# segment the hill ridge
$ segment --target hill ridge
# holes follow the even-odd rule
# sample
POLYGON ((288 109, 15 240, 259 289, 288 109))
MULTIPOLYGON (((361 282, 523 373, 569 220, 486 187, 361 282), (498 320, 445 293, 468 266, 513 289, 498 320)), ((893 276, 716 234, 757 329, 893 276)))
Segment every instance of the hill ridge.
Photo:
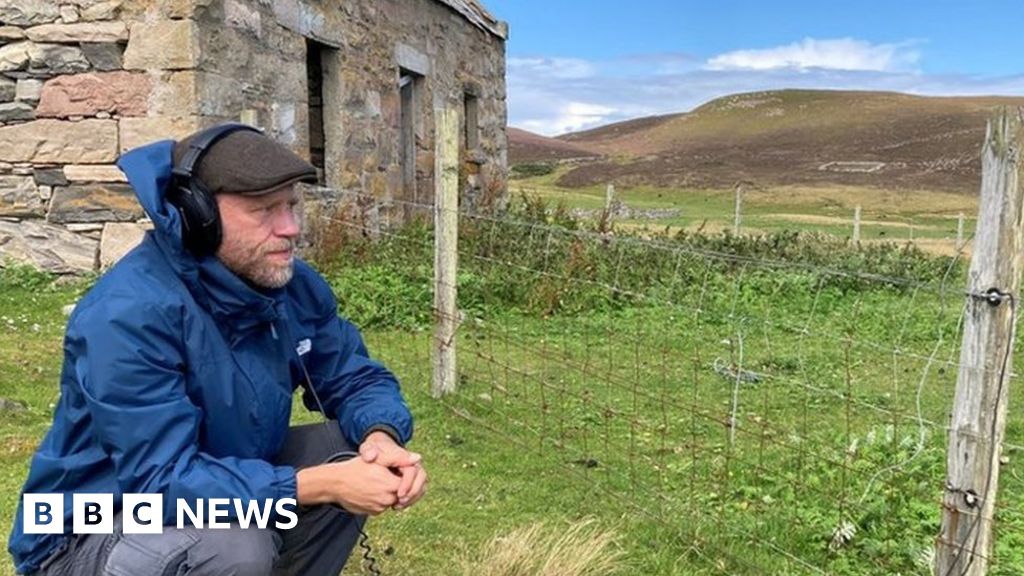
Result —
MULTIPOLYGON (((638 118, 542 141, 549 146, 571 145, 560 158, 590 156, 560 177, 559 184, 572 187, 613 182, 622 185, 648 184, 660 186, 707 188, 725 187, 743 178, 764 185, 854 185, 893 189, 919 189, 976 193, 980 179, 979 153, 987 119, 998 105, 1024 106, 1024 97, 982 96, 921 96, 896 92, 788 89, 734 94, 708 101, 689 112, 638 118)), ((517 139, 510 133, 510 162, 520 162, 520 155, 513 150, 517 139)))

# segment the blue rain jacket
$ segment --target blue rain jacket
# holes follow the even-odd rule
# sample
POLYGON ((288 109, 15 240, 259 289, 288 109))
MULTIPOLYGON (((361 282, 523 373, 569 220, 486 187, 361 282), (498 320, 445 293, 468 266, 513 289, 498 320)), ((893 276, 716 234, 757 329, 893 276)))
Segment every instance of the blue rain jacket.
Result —
MULTIPOLYGON (((127 152, 118 162, 155 226, 140 244, 107 272, 77 305, 67 326, 59 397, 52 426, 32 460, 23 493, 64 493, 65 535, 32 535, 23 533, 21 498, 8 546, 20 573, 35 571, 43 560, 66 544, 71 529, 72 493, 113 493, 117 509, 123 493, 163 493, 165 524, 174 524, 177 499, 237 498, 262 500, 296 497, 295 469, 268 463, 282 446, 288 427, 294 389, 305 382, 304 365, 329 417, 338 419, 346 439, 357 445, 370 430, 384 427, 405 443, 412 435, 412 420, 392 373, 370 358, 356 327, 337 316, 337 303, 327 283, 308 265, 296 259, 294 278, 282 289, 257 292, 212 256, 196 260, 182 245, 179 213, 164 201, 163 192, 171 174, 173 141, 162 141, 127 152)), ((305 406, 316 408, 307 392, 305 406)))

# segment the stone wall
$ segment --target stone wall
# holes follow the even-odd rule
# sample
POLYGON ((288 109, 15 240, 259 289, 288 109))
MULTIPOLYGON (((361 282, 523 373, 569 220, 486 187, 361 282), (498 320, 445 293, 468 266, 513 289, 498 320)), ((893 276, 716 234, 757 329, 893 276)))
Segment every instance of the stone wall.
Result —
POLYGON ((306 64, 307 38, 322 48, 324 160, 324 183, 342 196, 373 197, 386 222, 404 200, 431 205, 433 193, 434 108, 461 105, 466 93, 475 95, 479 118, 478 145, 462 151, 462 198, 471 206, 504 198, 506 170, 504 38, 473 24, 449 6, 436 0, 107 0, 0 0, 0 258, 22 260, 59 273, 93 270, 113 262, 140 239, 147 222, 122 174, 113 164, 121 151, 158 139, 183 137, 199 128, 224 120, 241 120, 257 125, 307 158, 310 153, 310 103, 306 64), (399 146, 399 69, 417 72, 415 199, 406 196, 399 146))
POLYGON ((271 3, 246 0, 222 0, 197 9, 195 19, 201 29, 199 95, 201 114, 227 119, 245 109, 260 127, 307 156, 310 148, 310 115, 306 60, 307 38, 322 47, 323 103, 314 115, 322 113, 325 134, 324 183, 344 197, 376 198, 383 221, 399 219, 408 202, 428 206, 432 204, 434 159, 434 109, 445 105, 462 108, 466 93, 476 96, 478 115, 477 146, 464 150, 461 182, 465 201, 474 206, 505 198, 507 165, 505 66, 505 39, 472 24, 448 6, 435 0, 389 0, 334 2, 307 0, 277 0, 271 3), (404 187, 399 143, 400 121, 399 77, 402 69, 423 76, 417 85, 415 136, 415 197, 404 187))
POLYGON ((168 105, 186 113, 193 96, 181 93, 173 103, 168 103, 173 64, 145 55, 149 42, 140 21, 146 13, 121 0, 0 0, 0 233, 0 257, 28 262, 46 270, 62 273, 90 271, 115 260, 141 238, 147 222, 122 173, 113 164, 120 152, 136 144, 171 135, 153 122, 168 105))

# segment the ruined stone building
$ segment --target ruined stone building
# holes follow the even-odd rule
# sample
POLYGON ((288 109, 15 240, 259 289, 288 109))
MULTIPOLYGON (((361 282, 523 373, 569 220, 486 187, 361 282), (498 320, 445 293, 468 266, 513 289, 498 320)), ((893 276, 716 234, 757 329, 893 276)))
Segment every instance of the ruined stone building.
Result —
POLYGON ((434 119, 440 111, 458 112, 458 136, 460 203, 489 203, 504 194, 506 173, 505 24, 494 19, 476 0, 0 0, 0 259, 22 260, 56 272, 84 271, 108 265, 140 239, 147 221, 115 163, 120 152, 154 140, 183 137, 199 128, 225 120, 239 120, 259 126, 321 168, 328 196, 372 199, 374 215, 387 222, 402 218, 403 206, 431 206, 434 193, 435 149, 442 136, 434 119))

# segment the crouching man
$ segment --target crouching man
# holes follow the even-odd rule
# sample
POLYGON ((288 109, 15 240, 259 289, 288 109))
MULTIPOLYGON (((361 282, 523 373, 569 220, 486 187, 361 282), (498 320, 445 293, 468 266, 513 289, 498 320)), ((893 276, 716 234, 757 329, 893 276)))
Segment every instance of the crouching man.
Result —
POLYGON ((294 255, 299 232, 297 183, 317 180, 314 167, 255 128, 226 123, 200 132, 180 142, 162 141, 127 152, 118 161, 154 226, 142 243, 103 276, 76 307, 66 329, 60 397, 52 426, 33 458, 23 493, 63 495, 64 533, 42 534, 26 526, 22 498, 8 546, 19 573, 45 576, 110 574, 116 576, 211 575, 337 575, 344 565, 366 516, 413 505, 424 493, 427 478, 419 456, 402 448, 412 435, 412 419, 393 375, 370 357, 357 328, 337 316, 337 302, 325 280, 294 255), (161 534, 123 533, 119 518, 109 534, 72 534, 73 493, 111 494, 117 510, 125 494, 160 494, 165 502, 161 534), (177 502, 207 502, 216 498, 248 504, 295 499, 297 522, 291 529, 241 527, 229 507, 228 529, 175 528, 177 502), (302 385, 306 408, 322 412, 329 422, 289 429, 293 392, 302 385))

